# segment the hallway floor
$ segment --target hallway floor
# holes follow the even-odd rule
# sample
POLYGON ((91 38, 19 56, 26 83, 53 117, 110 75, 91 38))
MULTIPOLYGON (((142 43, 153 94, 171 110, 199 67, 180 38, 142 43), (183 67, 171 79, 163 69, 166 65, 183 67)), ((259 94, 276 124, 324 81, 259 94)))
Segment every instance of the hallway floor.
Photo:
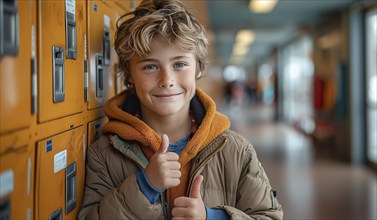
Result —
POLYGON ((326 157, 317 156, 319 152, 315 152, 310 140, 305 136, 283 123, 272 123, 273 112, 271 108, 263 106, 252 106, 247 108, 233 110, 233 115, 237 115, 232 119, 234 126, 233 128, 251 141, 256 149, 258 156, 268 175, 272 186, 278 193, 278 199, 284 210, 284 219, 308 220, 313 219, 346 220, 358 220, 377 219, 377 176, 370 168, 355 166, 326 157))

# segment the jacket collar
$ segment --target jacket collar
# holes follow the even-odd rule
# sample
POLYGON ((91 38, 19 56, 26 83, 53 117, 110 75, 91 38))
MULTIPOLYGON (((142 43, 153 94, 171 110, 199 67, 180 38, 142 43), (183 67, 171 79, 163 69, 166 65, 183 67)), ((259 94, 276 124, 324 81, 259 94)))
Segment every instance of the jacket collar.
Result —
MULTIPOLYGON (((201 151, 214 140, 230 126, 230 121, 226 116, 216 111, 216 106, 213 100, 201 90, 197 88, 196 93, 190 104, 190 108, 194 113, 198 124, 198 128, 194 135, 180 154, 179 161, 181 165, 181 181, 180 185, 169 189, 168 201, 174 201, 175 198, 185 195, 189 186, 191 166, 189 162, 201 151)), ((101 131, 105 134, 117 135, 127 142, 132 143, 137 143, 147 159, 151 158, 155 152, 159 150, 161 141, 161 137, 144 122, 134 115, 136 111, 129 108, 133 106, 139 107, 138 99, 132 96, 125 91, 109 100, 106 104, 104 109, 105 113, 109 119, 109 122, 105 124, 101 131)), ((120 151, 124 153, 129 153, 136 155, 129 150, 125 151, 120 151)), ((121 144, 112 145, 118 149, 121 144)))
MULTIPOLYGON (((103 133, 115 134, 127 141, 138 141, 142 146, 142 150, 149 159, 160 147, 161 137, 145 123, 137 117, 134 116, 136 108, 131 109, 132 106, 139 105, 138 99, 125 91, 114 97, 107 102, 104 109, 105 113, 109 119, 109 122, 105 124, 102 130, 103 133)), ((190 107, 193 112, 198 123, 198 129, 180 156, 181 164, 184 165, 215 138, 230 126, 230 122, 226 116, 216 111, 216 107, 214 101, 200 89, 196 89, 196 96, 191 100, 190 107)))

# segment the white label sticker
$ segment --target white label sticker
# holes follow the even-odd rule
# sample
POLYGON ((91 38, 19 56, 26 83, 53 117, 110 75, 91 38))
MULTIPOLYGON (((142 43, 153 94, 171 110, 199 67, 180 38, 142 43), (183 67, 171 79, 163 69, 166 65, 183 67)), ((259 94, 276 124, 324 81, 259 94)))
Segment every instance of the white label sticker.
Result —
POLYGON ((74 16, 75 14, 75 0, 66 0, 66 11, 73 14, 74 16))
POLYGON ((36 26, 32 25, 31 30, 31 54, 32 58, 35 58, 36 54, 35 47, 36 47, 35 40, 35 27, 36 26))
POLYGON ((13 192, 14 188, 14 174, 13 170, 7 170, 1 173, 0 174, 0 198, 8 194, 13 192))
POLYGON ((65 169, 67 165, 67 150, 64 150, 54 155, 54 173, 56 173, 63 169, 65 169))
POLYGON ((104 26, 110 28, 110 17, 105 14, 104 15, 104 26))

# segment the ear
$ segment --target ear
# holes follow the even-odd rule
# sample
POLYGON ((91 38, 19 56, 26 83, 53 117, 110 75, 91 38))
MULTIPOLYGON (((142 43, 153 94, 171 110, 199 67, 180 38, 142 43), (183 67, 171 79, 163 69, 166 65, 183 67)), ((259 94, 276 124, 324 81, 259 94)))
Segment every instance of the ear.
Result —
POLYGON ((199 79, 202 75, 202 71, 199 71, 196 75, 196 79, 199 79))

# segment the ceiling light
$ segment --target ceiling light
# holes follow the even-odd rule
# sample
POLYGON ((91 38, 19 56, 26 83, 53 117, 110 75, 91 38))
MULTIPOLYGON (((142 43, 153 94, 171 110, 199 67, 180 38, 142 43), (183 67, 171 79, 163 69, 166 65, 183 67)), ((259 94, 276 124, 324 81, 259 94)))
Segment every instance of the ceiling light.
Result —
POLYGON ((251 44, 254 40, 255 39, 255 35, 253 31, 249 30, 240 30, 237 34, 236 39, 236 43, 247 46, 251 44))
POLYGON ((232 53, 231 62, 235 64, 240 64, 249 51, 250 47, 250 45, 254 42, 255 38, 255 34, 252 30, 245 29, 243 30, 238 31, 233 48, 232 53))
POLYGON ((274 9, 274 8, 278 2, 278 0, 250 0, 249 4, 249 8, 252 12, 257 13, 267 13, 274 9))

